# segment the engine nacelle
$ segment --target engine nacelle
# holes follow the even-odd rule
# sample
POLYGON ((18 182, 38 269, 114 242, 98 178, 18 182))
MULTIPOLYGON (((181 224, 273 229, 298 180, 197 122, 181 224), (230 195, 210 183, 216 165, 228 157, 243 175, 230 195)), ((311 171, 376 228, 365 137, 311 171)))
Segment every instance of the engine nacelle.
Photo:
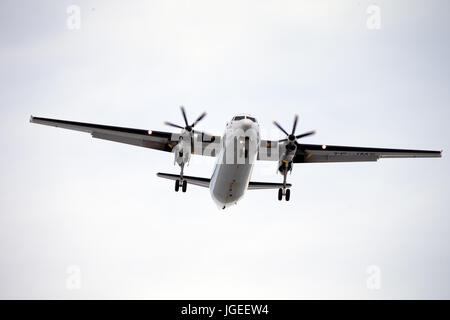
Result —
POLYGON ((292 169, 292 163, 296 153, 297 148, 296 144, 292 143, 288 143, 283 147, 285 148, 281 147, 280 149, 284 149, 284 151, 280 153, 280 159, 278 165, 278 169, 282 174, 286 171, 291 171, 292 169))
POLYGON ((183 166, 189 162, 192 151, 191 148, 191 141, 190 143, 191 138, 190 135, 181 135, 178 143, 174 148, 173 150, 175 159, 174 158, 174 163, 176 163, 181 166, 183 166))

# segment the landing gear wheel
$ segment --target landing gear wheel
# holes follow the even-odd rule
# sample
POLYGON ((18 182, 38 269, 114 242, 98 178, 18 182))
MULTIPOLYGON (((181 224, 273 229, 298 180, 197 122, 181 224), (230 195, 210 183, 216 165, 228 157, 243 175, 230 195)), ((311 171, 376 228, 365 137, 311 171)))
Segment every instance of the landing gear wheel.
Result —
POLYGON ((281 201, 283 196, 283 193, 282 188, 279 188, 278 193, 278 200, 281 201))
POLYGON ((182 192, 186 192, 187 186, 187 181, 185 180, 183 180, 182 185, 182 192))
POLYGON ((175 192, 178 192, 179 190, 179 185, 180 187, 179 182, 179 180, 176 180, 175 185, 175 192))
POLYGON ((290 189, 286 189, 285 198, 286 201, 289 201, 290 199, 290 189))

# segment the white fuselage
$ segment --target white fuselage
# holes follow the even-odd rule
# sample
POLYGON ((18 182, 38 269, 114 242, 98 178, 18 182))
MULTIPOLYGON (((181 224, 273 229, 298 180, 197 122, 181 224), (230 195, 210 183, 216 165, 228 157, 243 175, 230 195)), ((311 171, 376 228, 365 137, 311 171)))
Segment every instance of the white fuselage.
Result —
POLYGON ((215 201, 219 208, 224 209, 229 206, 238 202, 243 196, 249 184, 254 164, 258 153, 258 149, 260 142, 259 127, 258 123, 245 118, 240 120, 233 120, 228 123, 222 141, 222 145, 214 171, 210 183, 210 191, 212 199, 215 201))

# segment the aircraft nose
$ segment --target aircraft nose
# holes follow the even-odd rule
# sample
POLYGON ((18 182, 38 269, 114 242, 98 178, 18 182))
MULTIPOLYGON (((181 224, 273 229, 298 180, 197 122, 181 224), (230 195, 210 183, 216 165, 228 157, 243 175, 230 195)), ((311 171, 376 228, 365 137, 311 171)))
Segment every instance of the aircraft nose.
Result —
POLYGON ((253 122, 247 119, 241 121, 241 127, 244 131, 249 129, 253 127, 252 126, 253 122))

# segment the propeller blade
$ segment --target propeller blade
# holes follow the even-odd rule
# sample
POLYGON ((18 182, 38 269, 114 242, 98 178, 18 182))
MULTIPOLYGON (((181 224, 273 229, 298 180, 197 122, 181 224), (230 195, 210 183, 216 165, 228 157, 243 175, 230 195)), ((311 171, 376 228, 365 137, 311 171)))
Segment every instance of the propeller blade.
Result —
POLYGON ((190 126, 193 127, 204 118, 207 114, 208 113, 204 112, 193 122, 194 123, 190 126))
POLYGON ((280 125, 275 121, 273 121, 273 124, 277 127, 284 133, 288 136, 290 135, 286 132, 286 130, 285 130, 280 126, 282 125, 280 125))
POLYGON ((181 111, 185 122, 187 128, 189 126, 186 114, 184 107, 185 106, 180 106, 181 111))
POLYGON ((315 131, 310 131, 305 133, 304 133, 296 136, 297 139, 303 138, 308 136, 313 135, 317 132, 315 131))
POLYGON ((298 119, 298 115, 295 115, 293 126, 291 135, 292 134, 293 136, 295 133, 298 119))
POLYGON ((181 129, 185 129, 183 127, 173 123, 166 121, 165 120, 164 124, 170 126, 181 129))

